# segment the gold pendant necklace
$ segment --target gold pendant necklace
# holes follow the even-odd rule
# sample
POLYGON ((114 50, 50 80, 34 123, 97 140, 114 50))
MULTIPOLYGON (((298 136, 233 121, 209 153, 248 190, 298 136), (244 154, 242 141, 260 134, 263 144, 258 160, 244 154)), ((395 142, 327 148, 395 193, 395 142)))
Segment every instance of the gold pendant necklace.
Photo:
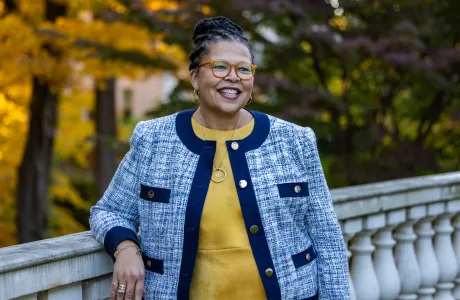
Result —
MULTIPOLYGON (((228 152, 228 150, 226 146, 225 148, 225 152, 223 156, 222 157, 219 167, 217 167, 214 160, 213 161, 213 168, 214 166, 211 176, 211 180, 216 183, 220 183, 224 181, 226 179, 227 175, 225 170, 221 168, 222 166, 223 161, 228 152)), ((233 140, 235 134, 239 124, 241 116, 241 114, 240 113, 238 121, 233 132, 232 136, 230 140, 233 140)), ((206 136, 204 132, 203 125, 201 125, 203 135, 205 140, 206 140, 206 136)), ((200 112, 201 118, 202 118, 204 122, 206 122, 202 114, 201 116, 201 110, 200 112)))
POLYGON ((215 168, 212 173, 211 180, 214 182, 218 183, 223 182, 226 178, 226 174, 225 170, 224 170, 220 168, 215 168))

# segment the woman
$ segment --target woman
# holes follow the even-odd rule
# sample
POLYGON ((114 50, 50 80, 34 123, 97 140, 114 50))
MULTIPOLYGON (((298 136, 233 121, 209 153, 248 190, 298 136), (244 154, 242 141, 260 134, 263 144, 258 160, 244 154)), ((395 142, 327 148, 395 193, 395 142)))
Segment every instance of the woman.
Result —
POLYGON ((103 197, 91 210, 90 222, 92 231, 115 261, 111 299, 141 299, 144 292, 147 299, 349 299, 348 268, 341 230, 333 210, 332 202, 320 163, 313 131, 259 112, 244 109, 250 103, 256 67, 253 63, 252 48, 239 26, 224 17, 202 19, 196 26, 194 34, 195 49, 190 56, 190 70, 191 80, 199 107, 195 110, 185 111, 161 118, 138 123, 132 135, 130 151, 126 154, 103 197), (141 233, 139 242, 136 235, 139 227, 141 233))

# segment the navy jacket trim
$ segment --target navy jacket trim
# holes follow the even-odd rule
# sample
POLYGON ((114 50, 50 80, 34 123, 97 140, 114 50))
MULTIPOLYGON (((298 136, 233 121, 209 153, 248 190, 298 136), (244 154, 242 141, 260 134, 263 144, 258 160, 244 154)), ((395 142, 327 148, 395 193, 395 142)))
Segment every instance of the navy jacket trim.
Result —
POLYGON ((129 229, 121 226, 115 226, 108 231, 105 236, 104 241, 104 247, 108 254, 112 257, 113 261, 115 261, 114 254, 118 245, 123 241, 127 239, 132 240, 135 244, 139 246, 136 233, 129 229))
MULTIPOLYGON (((255 111, 247 110, 252 114, 254 118, 254 127, 250 135, 243 139, 238 141, 239 145, 239 151, 245 152, 259 148, 267 138, 270 130, 270 121, 267 115, 263 113, 255 111)), ((233 170, 233 163, 232 168, 233 170)))
POLYGON ((288 183, 278 184, 278 188, 279 194, 281 198, 288 197, 300 197, 309 196, 308 183, 306 182, 301 182, 299 183, 288 183), (301 189, 296 192, 296 189, 297 185, 301 189))
MULTIPOLYGON (((183 144, 191 151, 200 156, 190 192, 186 210, 184 229, 184 240, 177 295, 180 300, 184 299, 188 300, 192 277, 197 254, 200 224, 203 207, 211 178, 216 147, 216 141, 204 141, 195 135, 192 125, 192 116, 196 109, 179 112, 176 117, 176 132, 183 144)), ((246 225, 251 245, 259 271, 268 299, 281 299, 281 294, 279 284, 266 239, 249 173, 249 170, 245 156, 245 152, 255 149, 261 146, 269 134, 270 124, 268 116, 260 112, 249 111, 254 117, 254 128, 250 135, 244 139, 238 141, 240 148, 229 156, 235 180, 244 179, 249 183, 245 190, 238 189, 238 181, 236 185, 245 222, 251 223, 246 225), (249 227, 256 224, 260 231, 256 234, 250 234, 249 227), (269 267, 274 273, 269 277, 265 276, 265 272, 269 267)), ((226 148, 231 149, 229 145, 233 141, 229 141, 226 148)))
POLYGON ((146 270, 160 274, 164 274, 164 271, 163 260, 161 260, 149 257, 142 253, 142 257, 144 264, 146 270))
POLYGON ((296 269, 309 263, 310 263, 315 260, 317 256, 315 250, 314 252, 313 246, 311 246, 302 252, 292 256, 292 259, 296 269), (308 253, 308 258, 310 259, 307 259, 307 255, 308 253))
MULTIPOLYGON (((246 158, 245 152, 241 151, 241 147, 237 150, 233 150, 230 146, 233 141, 227 141, 227 147, 231 164, 239 200, 245 223, 245 225, 252 250, 265 291, 268 300, 281 298, 281 292, 276 271, 271 256, 260 214, 246 158), (251 233, 251 226, 257 226, 257 230, 251 233), (272 274, 266 275, 268 269, 272 269, 272 274), (241 180, 245 180, 246 185, 240 185, 241 180)), ((248 143, 244 149, 250 149, 253 145, 248 143)))
POLYGON ((187 110, 179 112, 176 117, 176 132, 179 138, 184 145, 191 151, 196 154, 200 155, 203 149, 204 145, 204 141, 197 136, 195 134, 193 130, 191 118, 196 109, 190 109, 192 110, 187 110))
POLYGON ((140 198, 149 201, 165 203, 169 203, 170 195, 171 191, 168 189, 161 188, 151 187, 141 184, 140 194, 140 198))
MULTIPOLYGON (((199 155, 204 147, 204 141, 195 135, 193 130, 191 118, 196 109, 189 110, 186 110, 178 113, 176 117, 176 131, 182 143, 192 152, 199 155)), ((254 116, 254 126, 253 130, 249 136, 239 141, 240 150, 244 152, 255 149, 261 146, 268 136, 270 128, 270 122, 268 116, 265 114, 255 111, 247 110, 254 116)))
POLYGON ((200 143, 204 146, 198 162, 187 204, 184 227, 184 240, 181 265, 179 279, 177 294, 177 299, 189 299, 189 292, 191 284, 193 272, 197 254, 199 237, 200 224, 203 207, 211 179, 212 170, 216 147, 216 141, 208 141, 200 143))

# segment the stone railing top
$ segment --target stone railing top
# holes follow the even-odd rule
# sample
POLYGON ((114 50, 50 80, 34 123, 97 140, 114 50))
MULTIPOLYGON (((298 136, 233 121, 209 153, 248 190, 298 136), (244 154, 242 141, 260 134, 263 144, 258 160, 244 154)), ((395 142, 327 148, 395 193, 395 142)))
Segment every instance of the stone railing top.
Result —
POLYGON ((334 206, 338 219, 342 220, 397 209, 436 202, 460 199, 460 172, 452 172, 443 174, 415 177, 354 186, 334 189, 331 190, 334 206))
POLYGON ((55 238, 47 239, 34 242, 21 244, 8 247, 0 248, 0 274, 20 269, 28 268, 47 263, 66 259, 100 251, 104 248, 94 237, 90 231, 67 235, 55 238))
POLYGON ((379 196, 412 191, 425 188, 449 186, 460 184, 460 172, 453 172, 436 175, 432 175, 400 179, 360 185, 341 188, 331 189, 331 193, 333 197, 334 203, 337 203, 362 198, 369 198, 379 196))

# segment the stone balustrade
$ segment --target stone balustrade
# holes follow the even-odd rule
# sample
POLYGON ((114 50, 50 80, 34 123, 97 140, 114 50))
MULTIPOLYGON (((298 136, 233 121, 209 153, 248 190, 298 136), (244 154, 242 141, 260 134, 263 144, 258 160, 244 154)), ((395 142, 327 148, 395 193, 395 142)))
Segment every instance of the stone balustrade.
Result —
POLYGON ((391 181, 332 190, 336 213, 342 225, 342 230, 351 250, 350 259, 351 282, 354 299, 362 300, 393 299, 451 300, 460 298, 460 172, 446 174, 391 181))
MULTIPOLYGON (((363 300, 386 299, 422 299, 449 300, 460 299, 460 172, 375 183, 331 190, 337 215, 341 223, 350 262, 350 280, 353 299, 363 300)), ((64 299, 68 300, 95 299, 108 299, 110 292, 112 261, 89 231, 57 238, 3 248, 0 248, 0 299, 45 300, 64 299)))

